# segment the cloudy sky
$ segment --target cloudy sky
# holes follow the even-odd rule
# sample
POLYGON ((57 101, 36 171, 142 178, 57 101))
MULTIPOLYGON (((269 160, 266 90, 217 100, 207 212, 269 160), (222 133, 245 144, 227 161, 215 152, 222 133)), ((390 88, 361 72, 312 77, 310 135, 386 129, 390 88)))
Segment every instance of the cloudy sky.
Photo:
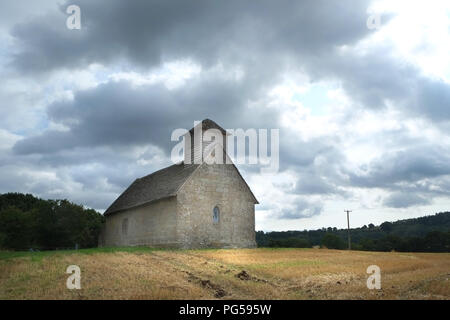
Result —
POLYGON ((446 1, 372 1, 366 0, 313 1, 287 0, 233 1, 189 0, 129 1, 113 0, 49 1, 1 0, 0 5, 0 192, 28 192, 44 198, 64 198, 103 211, 134 179, 171 164, 170 152, 176 143, 170 140, 172 129, 192 127, 195 120, 211 118, 225 128, 280 129, 280 170, 275 174, 263 174, 249 166, 238 167, 260 202, 256 209, 256 229, 261 230, 299 230, 326 227, 345 227, 344 209, 353 210, 350 223, 354 226, 420 216, 450 209, 450 3, 446 1), (77 4, 81 10, 81 30, 66 28, 67 6, 77 4), (368 17, 380 17, 379 28, 367 28, 368 17))

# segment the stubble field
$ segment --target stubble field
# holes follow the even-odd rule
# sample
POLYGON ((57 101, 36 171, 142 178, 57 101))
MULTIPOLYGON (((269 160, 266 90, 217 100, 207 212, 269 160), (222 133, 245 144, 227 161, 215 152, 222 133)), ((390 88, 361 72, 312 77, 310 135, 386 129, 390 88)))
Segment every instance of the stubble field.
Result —
POLYGON ((346 251, 319 249, 229 249, 207 250, 159 250, 140 247, 136 248, 107 248, 70 251, 26 253, 0 252, 0 299, 446 299, 450 299, 450 253, 411 253, 346 251), (81 290, 69 290, 66 286, 66 268, 70 265, 78 265, 81 271, 81 290), (366 270, 369 265, 378 265, 381 270, 381 290, 368 290, 366 283, 368 276, 366 270))

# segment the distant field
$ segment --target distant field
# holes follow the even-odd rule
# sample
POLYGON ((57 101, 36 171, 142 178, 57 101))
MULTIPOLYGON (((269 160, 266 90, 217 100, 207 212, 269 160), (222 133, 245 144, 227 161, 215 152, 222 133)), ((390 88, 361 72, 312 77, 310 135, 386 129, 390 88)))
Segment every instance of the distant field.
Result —
POLYGON ((203 250, 157 250, 143 247, 133 248, 110 248, 30 253, 26 252, 0 252, 0 299, 450 299, 450 254, 425 253, 369 252, 314 249, 237 249, 203 250), (78 265, 81 269, 81 290, 67 290, 65 269, 70 265, 78 265), (368 290, 366 286, 367 277, 366 270, 369 265, 377 265, 381 268, 382 290, 368 290))

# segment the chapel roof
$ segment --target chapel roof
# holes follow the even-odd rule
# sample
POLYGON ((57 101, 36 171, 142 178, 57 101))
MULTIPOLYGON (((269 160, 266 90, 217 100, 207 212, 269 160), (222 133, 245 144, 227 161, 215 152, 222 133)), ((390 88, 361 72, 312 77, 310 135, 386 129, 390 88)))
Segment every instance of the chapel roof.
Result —
POLYGON ((199 165, 200 164, 194 164, 186 165, 182 162, 162 169, 141 178, 136 179, 111 205, 105 212, 105 216, 114 212, 121 211, 134 207, 165 198, 176 196, 176 194, 179 189, 199 165))

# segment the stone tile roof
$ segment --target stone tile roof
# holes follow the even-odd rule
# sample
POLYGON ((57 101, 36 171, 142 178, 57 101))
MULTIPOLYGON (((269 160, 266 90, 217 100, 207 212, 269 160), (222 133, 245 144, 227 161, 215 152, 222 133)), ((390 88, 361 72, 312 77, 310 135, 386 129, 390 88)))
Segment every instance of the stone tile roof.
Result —
POLYGON ((186 165, 183 163, 172 165, 141 178, 136 179, 111 205, 105 212, 104 215, 108 215, 115 212, 124 210, 164 198, 175 196, 178 190, 191 175, 200 164, 194 164, 186 165))

